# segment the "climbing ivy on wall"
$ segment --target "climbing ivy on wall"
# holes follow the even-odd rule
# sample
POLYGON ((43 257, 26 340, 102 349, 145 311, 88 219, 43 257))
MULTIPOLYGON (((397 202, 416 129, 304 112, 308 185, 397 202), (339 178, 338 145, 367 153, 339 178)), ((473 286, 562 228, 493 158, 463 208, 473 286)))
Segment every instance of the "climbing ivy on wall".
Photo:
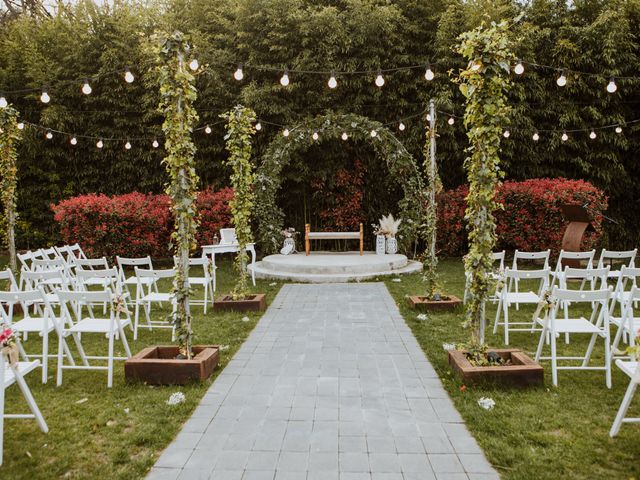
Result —
POLYGON ((251 138, 255 131, 253 124, 256 119, 255 111, 239 105, 221 116, 227 121, 226 128, 227 132, 225 136, 226 148, 229 153, 226 163, 231 169, 231 183, 234 190, 234 196, 230 203, 230 207, 239 248, 236 258, 236 268, 238 272, 238 279, 232 294, 234 299, 246 298, 248 292, 248 275, 246 269, 248 259, 246 245, 254 242, 251 227, 251 213, 253 208, 255 195, 254 190, 255 175, 254 166, 251 161, 252 145, 251 138))
POLYGON ((11 106, 0 108, 0 195, 4 212, 4 226, 5 242, 9 251, 10 269, 17 272, 15 238, 15 226, 17 214, 16 210, 17 162, 16 144, 21 138, 21 132, 18 126, 18 111, 11 106))
POLYGON ((505 22, 497 23, 493 22, 462 34, 457 50, 468 62, 467 68, 460 71, 457 79, 460 89, 466 100, 464 119, 469 144, 464 165, 467 172, 469 188, 465 218, 468 226, 469 251, 465 259, 465 270, 470 279, 468 300, 466 304, 466 325, 472 329, 471 345, 484 344, 484 309, 491 288, 492 252, 496 242, 496 225, 493 213, 498 206, 494 196, 502 175, 500 167, 500 144, 503 132, 509 121, 510 108, 507 102, 507 93, 511 86, 509 75, 513 60, 508 33, 509 24, 505 22))
POLYGON ((165 137, 165 147, 167 154, 163 160, 169 179, 165 192, 172 198, 171 210, 174 216, 174 229, 172 240, 175 254, 178 258, 174 280, 173 291, 176 297, 177 306, 172 318, 176 328, 176 333, 182 355, 190 359, 192 355, 191 346, 192 340, 191 315, 189 305, 190 288, 188 283, 189 263, 189 253, 196 245, 196 207, 197 187, 199 179, 196 173, 194 157, 196 148, 192 140, 193 127, 199 119, 193 105, 197 97, 194 77, 187 67, 190 48, 185 36, 180 31, 169 35, 155 35, 153 45, 157 61, 156 72, 159 80, 161 101, 158 107, 165 117, 162 127, 165 137))

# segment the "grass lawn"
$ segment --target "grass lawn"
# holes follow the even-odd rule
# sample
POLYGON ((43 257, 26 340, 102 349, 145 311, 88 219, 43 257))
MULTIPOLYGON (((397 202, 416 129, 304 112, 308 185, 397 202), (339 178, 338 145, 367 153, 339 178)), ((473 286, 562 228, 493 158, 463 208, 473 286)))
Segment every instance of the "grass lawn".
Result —
MULTIPOLYGON (((0 479, 52 479, 56 478, 125 479, 141 479, 155 462, 159 454, 175 436, 212 382, 247 337, 262 314, 248 313, 249 321, 242 321, 244 313, 202 314, 202 307, 196 306, 194 310, 195 343, 229 345, 229 349, 221 352, 220 363, 212 379, 203 383, 182 387, 154 387, 141 384, 126 384, 124 380, 123 362, 116 362, 113 389, 107 389, 107 371, 65 370, 61 387, 57 388, 55 382, 55 359, 49 363, 49 381, 45 386, 41 383, 39 369, 29 375, 26 379, 50 429, 48 434, 41 433, 34 420, 7 420, 5 424, 4 463, 0 468, 0 479), (187 401, 177 406, 168 406, 165 402, 175 391, 183 391, 187 401)), ((132 333, 127 330, 128 339, 133 353, 149 345, 170 344, 170 330, 163 329, 151 331, 140 328, 138 341, 134 342, 132 333)), ((235 278, 230 261, 218 262, 217 293, 228 293, 235 278)), ((28 408, 16 386, 12 386, 6 393, 7 413, 26 412, 28 408)), ((88 354, 106 354, 107 341, 95 335, 84 335, 82 341, 88 354)), ((254 291, 267 293, 268 303, 273 299, 281 284, 270 286, 271 281, 258 281, 254 291)), ((31 335, 25 345, 27 352, 38 352, 39 339, 31 335)), ((57 352, 57 338, 53 333, 49 340, 54 343, 53 352, 57 352)), ((123 354, 121 344, 116 342, 117 354, 123 354)), ((161 317, 168 313, 152 309, 161 317)), ((73 342, 69 341, 70 348, 75 352, 73 342)))
MULTIPOLYGON (((407 306, 405 295, 422 293, 420 275, 402 276, 400 283, 386 281, 387 286, 398 304, 405 319, 444 383, 445 387, 490 461, 505 479, 627 479, 640 477, 640 425, 624 424, 616 439, 611 439, 608 433, 628 383, 628 378, 613 365, 613 388, 609 391, 605 385, 604 371, 559 371, 559 387, 551 386, 550 362, 545 362, 545 387, 522 390, 496 387, 491 385, 469 386, 461 390, 462 382, 451 373, 442 344, 446 342, 467 342, 470 333, 461 327, 463 312, 432 314, 426 322, 417 320, 417 313, 407 306), (489 412, 477 406, 477 400, 482 396, 494 398, 496 407, 489 412)), ((458 259, 440 261, 440 272, 446 291, 462 297, 464 282, 462 262, 458 259)), ((540 333, 514 332, 510 336, 510 346, 521 348, 533 357, 540 333)), ((489 345, 499 347, 503 345, 503 335, 492 335, 492 324, 496 306, 488 307, 487 317, 491 320, 487 341, 489 345)), ((584 355, 587 341, 574 335, 568 348, 572 355, 584 355)), ((530 320, 534 307, 521 307, 520 311, 511 310, 514 319, 530 320)), ((636 396, 629 413, 634 416, 640 416, 640 396, 636 396)), ((603 343, 600 339, 596 345, 594 361, 602 363, 603 343)), ((558 343, 558 352, 567 352, 567 347, 563 341, 558 343)))

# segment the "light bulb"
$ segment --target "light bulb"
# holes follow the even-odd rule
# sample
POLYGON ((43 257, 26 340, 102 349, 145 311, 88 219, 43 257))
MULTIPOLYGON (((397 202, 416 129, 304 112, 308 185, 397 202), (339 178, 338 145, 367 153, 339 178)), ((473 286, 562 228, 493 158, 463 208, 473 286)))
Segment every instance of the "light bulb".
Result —
POLYGON ((281 78, 280 79, 280 84, 285 87, 288 86, 290 82, 287 69, 285 69, 283 74, 281 78))
POLYGON ((429 114, 426 115, 426 119, 429 123, 431 120, 431 115, 429 114))
POLYGON ((508 129, 503 132, 504 139, 505 138, 509 138, 510 135, 510 131, 508 129))
POLYGON ((98 149, 102 149, 104 145, 103 141, 102 140, 101 138, 96 144, 96 146, 98 149))
POLYGON ((402 122, 401 121, 398 127, 400 131, 404 131, 405 129, 406 128, 404 123, 402 122))
POLYGON ((378 87, 382 87, 385 83, 385 81, 382 75, 380 70, 379 70, 376 77, 375 81, 375 85, 378 87))
POLYGON ((563 132, 562 137, 561 135, 561 140, 564 142, 566 142, 568 139, 569 138, 566 132, 563 132))
POLYGON ((152 147, 154 148, 158 148, 159 147, 159 143, 155 138, 152 143, 152 147))
POLYGON ((539 140, 540 136, 539 136, 538 132, 535 132, 532 137, 533 140, 537 142, 539 140))
POLYGON ((127 68, 125 71, 125 73, 124 78, 127 83, 133 83, 135 79, 135 78, 131 71, 127 68))
POLYGON ((50 102, 50 97, 46 91, 43 91, 40 97, 41 102, 46 104, 50 102))
POLYGON ((596 132, 595 131, 591 131, 589 135, 590 139, 594 140, 597 136, 596 132))
POLYGON ((566 75, 566 71, 563 71, 556 81, 557 85, 561 87, 563 87, 566 85, 567 81, 566 75))
POLYGON ((520 75, 524 73, 524 67, 521 61, 519 60, 518 59, 517 63, 514 68, 514 72, 516 75, 520 75))
POLYGON ((375 130, 371 130, 370 134, 372 138, 375 138, 377 135, 377 131, 375 130))
POLYGON ((85 81, 81 89, 83 94, 88 95, 92 93, 92 88, 87 79, 85 81))
POLYGON ((454 118, 453 117, 449 117, 448 122, 449 125, 453 125, 455 122, 454 118))
POLYGON ((331 89, 335 89, 337 86, 337 82, 334 71, 333 73, 332 71, 329 81, 328 79, 328 87, 331 89))
POLYGON ((17 127, 19 130, 23 130, 25 128, 25 124, 23 122, 19 122, 17 125, 17 127))
POLYGON ((609 82, 606 88, 609 93, 615 93, 617 89, 617 86, 615 82, 613 77, 612 77, 609 82))
POLYGON ((312 136, 313 140, 318 140, 319 136, 317 132, 314 132, 312 136))
POLYGON ((618 126, 615 128, 615 132, 618 134, 621 134, 622 132, 622 127, 618 126))
POLYGON ((53 137, 53 133, 51 131, 47 131, 45 135, 45 137, 49 140, 51 140, 53 137))
POLYGON ((8 103, 6 99, 3 95, 0 95, 0 108, 6 108, 8 105, 8 103))
POLYGON ((424 76, 427 81, 431 81, 434 79, 435 75, 430 65, 427 65, 426 71, 424 76))
POLYGON ((210 126, 208 125, 207 124, 204 130, 206 134, 211 134, 212 130, 210 126))
POLYGON ((70 140, 70 144, 75 146, 76 144, 77 146, 77 139, 74 135, 70 140))
POLYGON ((239 64, 237 69, 234 73, 233 76, 235 80, 240 81, 244 78, 244 76, 242 68, 242 64, 239 64))
POLYGON ((262 129, 262 126, 260 122, 258 122, 257 124, 256 122, 255 128, 258 132, 259 131, 262 129))
POLYGON ((198 60, 194 58, 191 61, 189 64, 189 68, 193 71, 195 71, 199 68, 199 64, 198 60))
POLYGON ((346 141, 348 138, 348 134, 345 132, 343 132, 341 136, 342 140, 346 141))
POLYGON ((286 128, 283 132, 283 136, 286 137, 288 137, 290 133, 291 132, 287 129, 286 128))
POLYGON ((127 141, 124 146, 124 147, 126 150, 130 150, 132 146, 130 142, 128 141, 127 141))

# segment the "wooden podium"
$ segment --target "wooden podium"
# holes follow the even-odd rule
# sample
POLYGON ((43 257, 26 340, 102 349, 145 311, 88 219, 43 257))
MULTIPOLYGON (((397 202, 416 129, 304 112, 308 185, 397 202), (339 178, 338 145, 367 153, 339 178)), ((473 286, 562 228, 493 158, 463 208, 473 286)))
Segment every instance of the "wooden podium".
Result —
MULTIPOLYGON (((565 204, 560 207, 562 213, 564 217, 569 223, 566 228, 562 241, 562 249, 566 251, 571 251, 576 252, 581 251, 581 243, 583 234, 589 229, 594 229, 591 225, 591 220, 588 212, 584 206, 578 205, 565 204)), ((562 259, 562 268, 566 266, 580 268, 580 261, 573 259, 562 259)))

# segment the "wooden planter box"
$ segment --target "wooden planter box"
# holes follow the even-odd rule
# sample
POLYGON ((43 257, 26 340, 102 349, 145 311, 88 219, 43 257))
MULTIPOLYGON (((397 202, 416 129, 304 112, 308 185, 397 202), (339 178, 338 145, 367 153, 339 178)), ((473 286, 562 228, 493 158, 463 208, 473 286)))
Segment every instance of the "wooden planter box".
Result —
POLYGON ((463 304, 462 301, 457 297, 453 295, 446 295, 447 299, 438 301, 433 300, 429 300, 424 296, 409 296, 408 301, 411 307, 415 309, 429 311, 433 311, 452 310, 463 304))
POLYGON ((175 359, 179 352, 178 346, 155 346, 146 348, 125 361, 125 379, 129 381, 142 381, 148 384, 157 385, 182 385, 194 381, 201 381, 207 379, 213 372, 219 360, 219 347, 212 345, 198 345, 192 347, 194 357, 190 360, 183 360, 175 359))
POLYGON ((262 311, 266 309, 266 294, 253 294, 244 299, 234 300, 231 295, 224 295, 216 299, 213 308, 217 311, 262 311))
POLYGON ((506 360, 511 360, 511 365, 481 366, 473 366, 466 357, 465 351, 457 350, 452 350, 448 352, 448 358, 450 367, 461 376, 465 383, 470 383, 487 381, 516 386, 522 386, 543 385, 544 371, 542 366, 536 363, 522 351, 517 349, 490 349, 488 350, 497 353, 506 360))

